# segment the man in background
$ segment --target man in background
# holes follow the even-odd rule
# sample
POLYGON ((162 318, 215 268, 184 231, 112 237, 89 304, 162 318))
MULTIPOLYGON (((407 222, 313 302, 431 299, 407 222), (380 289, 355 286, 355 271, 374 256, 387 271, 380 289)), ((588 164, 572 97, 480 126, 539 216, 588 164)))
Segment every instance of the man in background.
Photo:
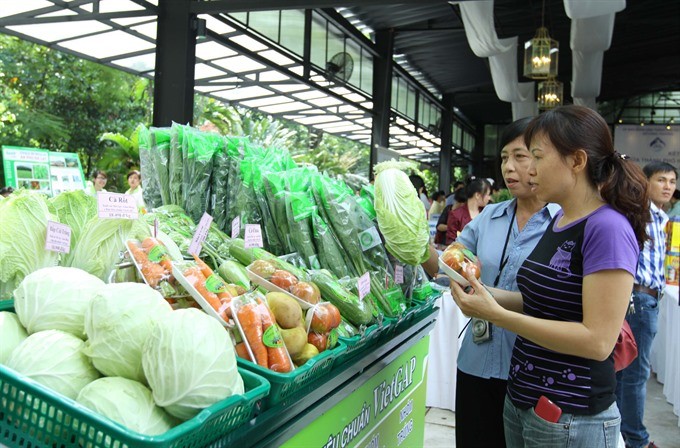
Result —
POLYGON ((638 349, 638 356, 628 367, 617 373, 617 404, 622 416, 621 429, 627 448, 657 447, 654 443, 649 441, 649 435, 643 423, 647 381, 650 375, 650 358, 651 346, 658 329, 658 305, 665 287, 664 264, 666 241, 665 226, 669 219, 662 207, 671 200, 676 187, 677 173, 672 165, 662 162, 653 162, 646 165, 643 170, 649 182, 649 189, 651 221, 647 225, 647 232, 650 238, 640 253, 632 296, 631 308, 626 317, 635 338, 638 349))

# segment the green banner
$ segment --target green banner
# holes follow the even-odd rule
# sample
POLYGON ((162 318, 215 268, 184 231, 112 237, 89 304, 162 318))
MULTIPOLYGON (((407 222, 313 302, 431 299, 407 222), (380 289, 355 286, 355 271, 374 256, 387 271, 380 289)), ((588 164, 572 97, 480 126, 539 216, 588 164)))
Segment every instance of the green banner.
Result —
POLYGON ((426 359, 429 346, 429 335, 414 345, 334 407, 320 416, 282 446, 290 448, 340 448, 357 447, 364 448, 423 447, 424 439, 426 384, 426 359))
POLYGON ((2 150, 2 154, 4 170, 5 184, 16 189, 22 188, 39 191, 48 195, 52 194, 49 170, 49 151, 40 149, 27 148, 8 146, 3 146, 2 150))
POLYGON ((2 159, 4 171, 5 185, 16 189, 21 188, 39 191, 48 195, 57 195, 64 191, 81 190, 85 188, 85 181, 79 156, 75 153, 55 152, 42 149, 8 146, 2 146, 2 159))

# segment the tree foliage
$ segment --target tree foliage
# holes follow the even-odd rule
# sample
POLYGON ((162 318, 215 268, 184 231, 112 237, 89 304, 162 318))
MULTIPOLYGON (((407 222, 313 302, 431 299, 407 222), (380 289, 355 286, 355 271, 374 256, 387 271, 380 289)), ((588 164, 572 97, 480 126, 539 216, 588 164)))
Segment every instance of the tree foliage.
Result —
POLYGON ((99 143, 99 136, 105 132, 114 129, 124 133, 130 133, 137 124, 148 120, 151 109, 148 81, 120 71, 6 35, 0 35, 0 144, 34 146, 57 151, 79 152, 85 170, 90 173, 107 148, 99 143))

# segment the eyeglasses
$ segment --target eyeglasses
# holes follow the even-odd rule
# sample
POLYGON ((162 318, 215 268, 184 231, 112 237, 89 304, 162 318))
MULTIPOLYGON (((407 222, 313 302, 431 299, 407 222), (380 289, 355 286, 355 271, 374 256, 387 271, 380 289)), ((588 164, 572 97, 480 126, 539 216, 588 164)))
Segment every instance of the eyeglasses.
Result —
POLYGON ((99 176, 95 178, 98 180, 102 180, 106 181, 107 179, 108 178, 104 177, 99 176))

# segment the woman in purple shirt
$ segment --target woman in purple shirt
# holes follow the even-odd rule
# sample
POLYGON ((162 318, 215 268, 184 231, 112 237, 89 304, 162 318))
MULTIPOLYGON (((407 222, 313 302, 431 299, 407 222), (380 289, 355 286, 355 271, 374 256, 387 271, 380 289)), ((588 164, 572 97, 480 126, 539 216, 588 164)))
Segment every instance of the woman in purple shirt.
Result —
POLYGON ((616 447, 620 425, 620 416, 615 401, 615 376, 612 352, 623 322, 632 289, 639 250, 647 237, 645 227, 649 217, 646 179, 640 168, 615 151, 607 124, 596 112, 581 106, 564 106, 538 116, 530 123, 524 138, 533 157, 529 173, 537 197, 546 202, 554 202, 562 207, 531 254, 522 265, 517 275, 518 293, 483 287, 475 278, 469 279, 474 291, 469 295, 452 282, 452 293, 465 315, 482 318, 517 334, 510 367, 504 414, 507 447, 616 447))

